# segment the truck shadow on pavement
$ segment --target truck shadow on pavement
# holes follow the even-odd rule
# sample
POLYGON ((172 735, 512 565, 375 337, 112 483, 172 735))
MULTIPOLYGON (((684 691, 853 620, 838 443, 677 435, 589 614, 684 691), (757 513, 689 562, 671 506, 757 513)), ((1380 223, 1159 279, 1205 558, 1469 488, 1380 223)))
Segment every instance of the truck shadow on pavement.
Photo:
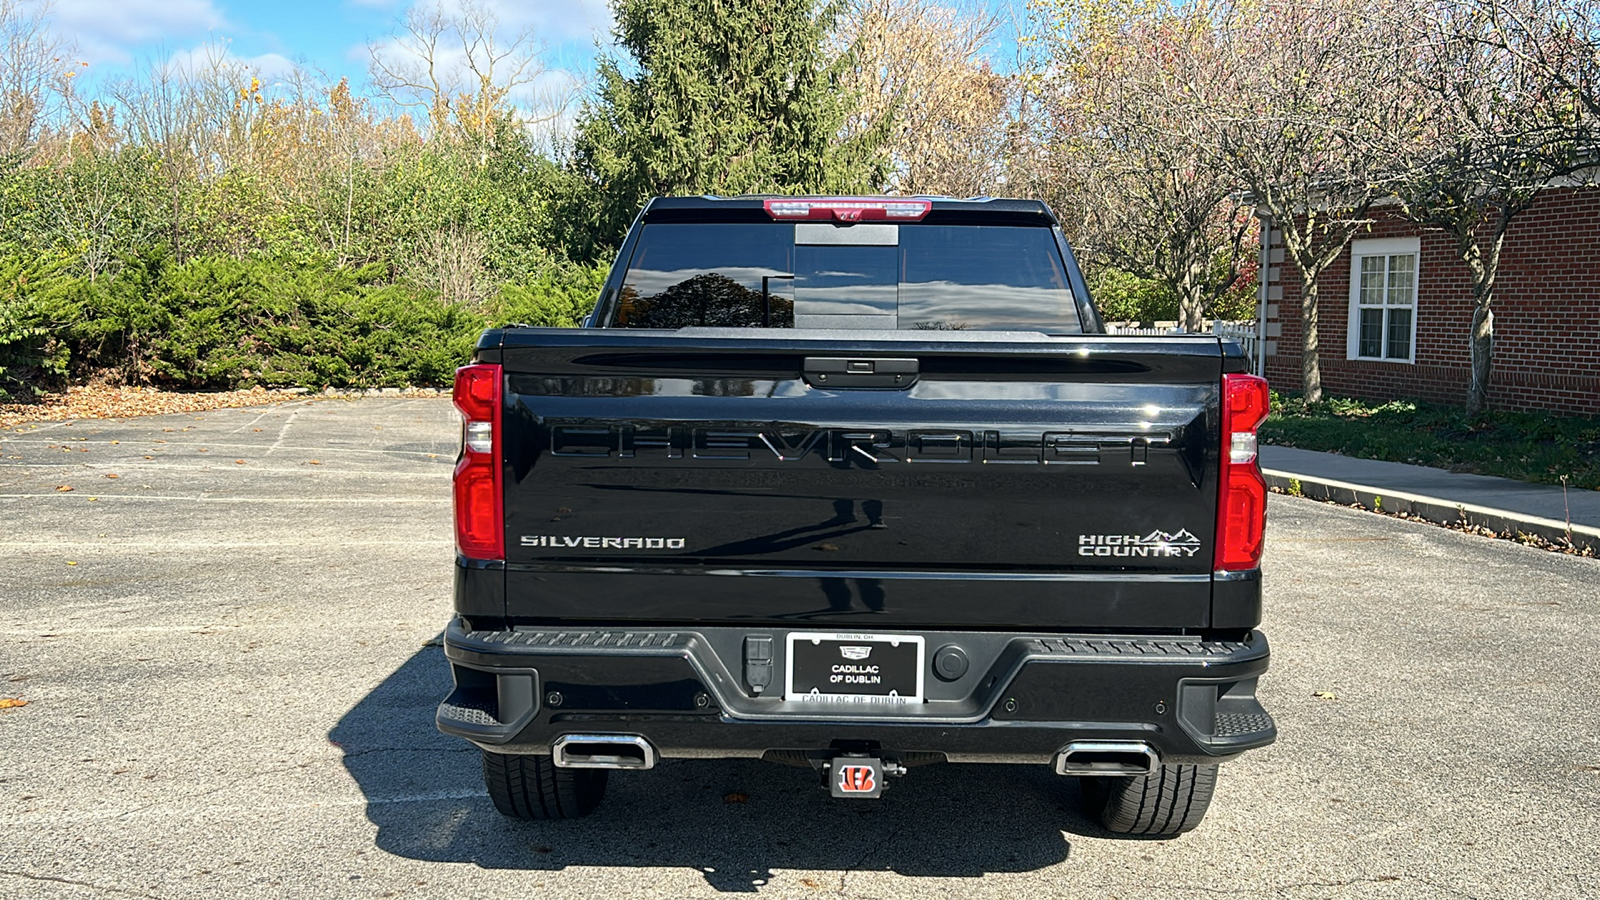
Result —
POLYGON ((433 710, 451 685, 441 649, 429 646, 416 653, 344 715, 328 735, 365 798, 379 849, 404 858, 437 862, 470 862, 486 868, 558 871, 574 866, 692 868, 719 892, 752 892, 771 881, 776 870, 788 870, 822 885, 848 871, 889 871, 910 876, 965 877, 1036 870, 1065 861, 1072 849, 1063 831, 1086 835, 1103 834, 1077 811, 1077 785, 1040 767, 935 765, 913 768, 877 801, 832 800, 810 770, 751 760, 713 761, 668 760, 646 772, 612 772, 606 799, 596 812, 581 820, 546 823, 512 821, 497 814, 483 789, 478 751, 434 729, 433 710))

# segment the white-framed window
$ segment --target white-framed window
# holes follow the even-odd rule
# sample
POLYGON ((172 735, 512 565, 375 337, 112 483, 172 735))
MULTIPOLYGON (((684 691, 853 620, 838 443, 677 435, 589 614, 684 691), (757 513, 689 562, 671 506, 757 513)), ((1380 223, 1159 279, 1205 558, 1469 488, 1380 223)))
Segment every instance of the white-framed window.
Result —
POLYGON ((1418 267, 1421 241, 1416 237, 1356 240, 1352 244, 1352 264, 1347 358, 1409 363, 1415 362, 1418 267))

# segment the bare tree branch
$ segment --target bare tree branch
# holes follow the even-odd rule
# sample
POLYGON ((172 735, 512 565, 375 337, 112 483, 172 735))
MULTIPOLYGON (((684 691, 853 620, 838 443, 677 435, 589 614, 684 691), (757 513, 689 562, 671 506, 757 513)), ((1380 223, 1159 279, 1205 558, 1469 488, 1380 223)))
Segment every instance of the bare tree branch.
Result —
POLYGON ((455 129, 470 135, 488 135, 502 117, 521 127, 535 127, 558 119, 573 102, 573 85, 548 76, 544 62, 545 46, 530 28, 502 33, 500 20, 483 0, 466 0, 451 11, 438 1, 432 7, 416 6, 408 10, 395 35, 369 45, 370 74, 378 91, 396 105, 425 114, 432 135, 445 135, 455 129))
POLYGON ((59 112, 63 95, 76 75, 79 64, 71 58, 76 48, 51 32, 47 21, 53 4, 46 2, 26 8, 17 0, 0 0, 0 156, 22 154, 33 148, 42 130, 59 112))

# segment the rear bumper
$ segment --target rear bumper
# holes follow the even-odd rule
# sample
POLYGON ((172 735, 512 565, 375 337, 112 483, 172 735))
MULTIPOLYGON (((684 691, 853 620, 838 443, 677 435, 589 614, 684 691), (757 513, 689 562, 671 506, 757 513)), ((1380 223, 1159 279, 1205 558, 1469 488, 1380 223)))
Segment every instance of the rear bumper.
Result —
MULTIPOLYGON (((761 757, 770 753, 867 748, 905 757, 941 757, 952 762, 1051 763, 1073 741, 1143 741, 1167 763, 1213 763, 1274 741, 1277 728, 1255 697, 1256 680, 1268 667, 1266 637, 1252 632, 1245 641, 1211 641, 1182 637, 921 632, 931 647, 955 643, 972 659, 969 671, 950 682, 930 676, 926 703, 890 708, 792 702, 752 691, 741 651, 751 629, 721 628, 645 631, 545 628, 470 632, 458 618, 446 630, 444 645, 456 686, 435 719, 440 730, 501 753, 546 754, 563 735, 623 734, 642 737, 661 758, 761 757)), ((780 647, 784 630, 764 629, 780 647)), ((782 673, 781 650, 773 668, 782 673)))

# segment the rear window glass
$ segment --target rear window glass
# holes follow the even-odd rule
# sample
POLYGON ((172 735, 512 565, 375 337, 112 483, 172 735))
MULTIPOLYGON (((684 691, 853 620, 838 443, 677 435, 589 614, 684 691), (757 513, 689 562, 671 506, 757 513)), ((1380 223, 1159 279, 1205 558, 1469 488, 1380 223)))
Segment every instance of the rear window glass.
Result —
POLYGON ((749 224, 647 223, 639 236, 610 325, 631 328, 736 327, 965 330, 1023 330, 1062 333, 1081 333, 1081 324, 1054 235, 1049 228, 1003 225, 853 225, 774 223, 749 224))

